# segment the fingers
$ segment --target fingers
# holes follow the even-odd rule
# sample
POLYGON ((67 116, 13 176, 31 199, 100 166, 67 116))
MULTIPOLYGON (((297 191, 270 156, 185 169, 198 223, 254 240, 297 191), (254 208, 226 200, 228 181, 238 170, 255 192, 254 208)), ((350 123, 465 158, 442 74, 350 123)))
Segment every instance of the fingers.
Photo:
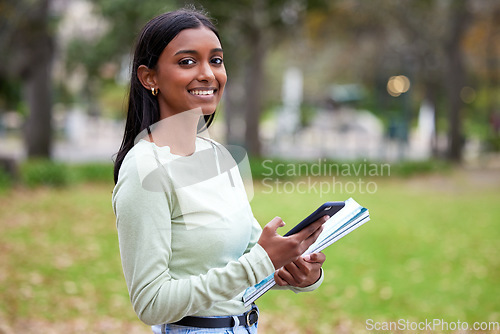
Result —
POLYGON ((279 270, 277 270, 274 275, 274 279, 277 285, 282 286, 290 285, 289 283, 279 276, 279 272, 283 270, 281 269, 279 270))
POLYGON ((290 256, 295 253, 295 256, 291 258, 291 261, 295 261, 315 242, 321 233, 323 229, 323 225, 329 218, 328 216, 324 216, 312 224, 305 228, 301 231, 293 235, 284 238, 290 242, 290 246, 295 248, 295 252, 289 252, 290 256))
POLYGON ((323 225, 319 225, 321 226, 312 234, 308 237, 305 241, 311 244, 313 244, 317 239, 323 230, 323 225))
POLYGON ((267 253, 273 264, 274 268, 279 268, 290 261, 293 260, 293 256, 289 255, 290 251, 283 242, 284 238, 277 233, 277 229, 285 225, 284 221, 279 217, 275 217, 264 227, 260 237, 259 238, 258 243, 267 253))
POLYGON ((285 266, 275 272, 275 280, 278 285, 283 286, 289 285, 292 286, 298 286, 299 284, 296 279, 285 266))
POLYGON ((323 226, 321 224, 318 229, 314 231, 311 235, 301 242, 301 254, 303 253, 316 241, 323 230, 323 226))
POLYGON ((318 263, 322 265, 324 263, 326 259, 326 255, 320 252, 316 253, 314 253, 303 256, 302 259, 307 262, 312 263, 318 263))
POLYGON ((325 215, 316 221, 299 232, 294 235, 298 237, 300 237, 299 236, 304 239, 306 239, 316 233, 318 229, 320 229, 325 222, 330 218, 329 216, 325 215))
POLYGON ((314 253, 300 258, 295 261, 288 264, 275 272, 275 281, 279 286, 288 285, 299 287, 305 287, 315 283, 319 278, 321 274, 321 267, 326 257, 321 253, 314 253))
POLYGON ((277 229, 285 225, 283 221, 280 217, 276 217, 269 222, 264 228, 258 241, 258 243, 267 253, 275 268, 280 268, 285 265, 297 260, 316 240, 322 231, 324 222, 328 219, 328 216, 324 216, 298 233, 287 237, 283 237, 277 233, 277 229))
POLYGON ((263 228, 275 232, 279 227, 283 227, 285 224, 281 218, 279 217, 275 217, 263 228))
POLYGON ((288 264, 284 267, 291 275, 294 278, 295 282, 300 282, 306 279, 307 277, 311 272, 313 270, 317 267, 320 267, 320 265, 315 263, 310 263, 306 262, 302 257, 295 261, 289 264, 288 264))
POLYGON ((318 272, 320 267, 317 264, 311 265, 312 264, 304 265, 305 261, 299 259, 293 262, 288 264, 276 272, 276 276, 280 279, 281 283, 285 283, 288 285, 299 287, 300 286, 307 286, 311 280, 308 276, 317 276, 313 274, 315 268, 314 267, 318 266, 318 272))

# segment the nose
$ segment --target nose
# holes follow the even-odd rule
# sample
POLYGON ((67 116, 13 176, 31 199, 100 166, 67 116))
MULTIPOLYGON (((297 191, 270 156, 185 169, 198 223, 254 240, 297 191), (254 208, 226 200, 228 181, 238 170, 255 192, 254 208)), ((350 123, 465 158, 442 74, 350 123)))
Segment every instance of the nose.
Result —
POLYGON ((199 67, 198 78, 197 76, 198 81, 212 82, 215 78, 212 68, 210 64, 205 62, 199 67))

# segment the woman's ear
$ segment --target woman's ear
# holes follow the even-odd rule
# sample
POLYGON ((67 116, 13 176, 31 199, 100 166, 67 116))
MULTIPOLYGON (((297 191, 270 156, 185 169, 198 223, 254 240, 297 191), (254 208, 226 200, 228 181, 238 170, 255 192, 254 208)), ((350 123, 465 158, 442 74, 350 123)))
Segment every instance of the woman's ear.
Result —
POLYGON ((144 65, 140 65, 137 70, 137 76, 142 85, 148 90, 150 90, 153 88, 157 88, 156 78, 155 73, 156 75, 155 70, 151 69, 144 65))

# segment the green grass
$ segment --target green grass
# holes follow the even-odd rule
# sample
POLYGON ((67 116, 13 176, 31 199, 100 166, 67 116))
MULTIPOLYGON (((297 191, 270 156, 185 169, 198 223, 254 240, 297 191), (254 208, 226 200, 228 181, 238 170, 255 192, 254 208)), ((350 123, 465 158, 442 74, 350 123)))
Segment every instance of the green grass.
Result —
MULTIPOLYGON (((254 215, 264 224, 278 214, 288 223, 283 233, 325 200, 344 200, 351 196, 370 210, 371 221, 326 250, 325 281, 315 292, 296 295, 287 291, 271 291, 259 300, 263 333, 284 333, 298 323, 300 333, 331 333, 344 326, 363 331, 366 319, 382 321, 441 319, 448 321, 500 321, 500 259, 498 255, 500 250, 500 192, 497 185, 477 185, 457 176, 430 176, 415 178, 379 177, 370 180, 376 183, 376 193, 336 191, 329 196, 301 192, 283 193, 269 192, 260 179, 255 184, 255 196, 252 202, 254 215)), ((103 182, 77 184, 63 188, 40 187, 34 189, 14 188, 0 195, 0 218, 2 229, 0 236, 0 319, 9 324, 25 319, 44 319, 50 323, 80 319, 92 322, 102 318, 111 318, 131 324, 139 323, 131 307, 121 269, 114 217, 110 204, 112 184, 103 182)), ((316 179, 322 182, 331 182, 327 179, 316 179)), ((354 180, 338 179, 346 183, 354 180)), ((294 185, 302 179, 293 179, 294 185)))
POLYGON ((125 287, 120 271, 116 233, 113 224, 113 214, 110 209, 111 186, 96 185, 92 187, 84 186, 73 188, 40 188, 33 191, 17 190, 2 198, 0 219, 4 230, 0 238, 0 248, 3 254, 1 267, 6 276, 0 279, 0 310, 9 317, 40 317, 51 319, 107 314, 119 303, 122 311, 128 309, 128 298, 124 292, 125 287))

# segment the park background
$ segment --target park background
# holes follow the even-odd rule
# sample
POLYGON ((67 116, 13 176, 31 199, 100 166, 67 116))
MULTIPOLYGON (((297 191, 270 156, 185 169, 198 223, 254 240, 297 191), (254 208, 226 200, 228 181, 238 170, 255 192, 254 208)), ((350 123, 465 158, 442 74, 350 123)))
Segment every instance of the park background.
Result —
MULTIPOLYGON (((498 240, 500 236, 500 2, 485 0, 376 0, 282 0, 230 1, 215 0, 193 2, 214 17, 222 37, 229 82, 210 135, 223 143, 241 145, 247 150, 253 177, 254 196, 251 203, 255 216, 263 225, 278 214, 292 226, 323 201, 353 198, 370 210, 372 221, 326 250, 325 281, 316 292, 301 295, 273 290, 260 299, 262 333, 368 333, 366 321, 420 321, 440 319, 449 323, 500 322, 500 266, 498 240), (333 167, 317 175, 317 165, 333 167)), ((130 57, 136 35, 147 20, 160 13, 185 6, 184 1, 78 0, 0 0, 0 333, 102 333, 109 332, 150 333, 133 313, 121 269, 114 216, 111 208, 112 158, 121 141, 130 57)), ((435 329, 435 333, 460 331, 435 329)))

